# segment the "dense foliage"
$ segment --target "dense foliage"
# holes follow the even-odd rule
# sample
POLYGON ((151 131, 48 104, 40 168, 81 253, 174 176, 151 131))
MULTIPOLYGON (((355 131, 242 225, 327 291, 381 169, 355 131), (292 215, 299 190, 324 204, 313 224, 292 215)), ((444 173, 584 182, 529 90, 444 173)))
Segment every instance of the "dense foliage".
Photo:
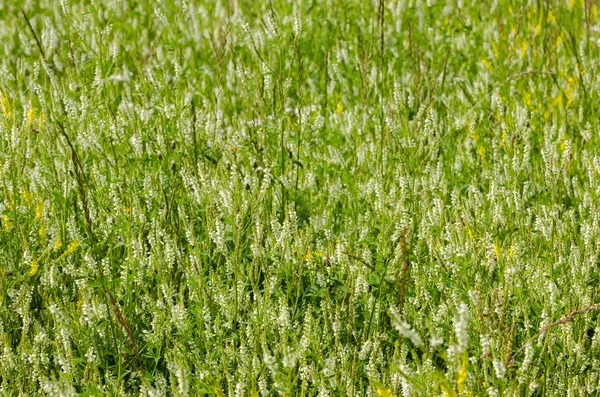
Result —
POLYGON ((159 0, 0 0, 0 395, 42 395, 387 396, 588 396, 600 391, 600 296, 600 137, 598 133, 600 14, 592 1, 292 0, 159 0))

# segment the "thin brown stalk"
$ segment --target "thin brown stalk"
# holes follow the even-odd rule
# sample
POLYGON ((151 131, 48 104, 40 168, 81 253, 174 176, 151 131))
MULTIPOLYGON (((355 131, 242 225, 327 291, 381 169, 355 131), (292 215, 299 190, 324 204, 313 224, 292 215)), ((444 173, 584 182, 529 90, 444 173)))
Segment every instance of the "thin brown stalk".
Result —
POLYGON ((575 310, 565 317, 559 320, 549 324, 543 327, 540 331, 530 338, 527 341, 523 346, 516 351, 509 362, 508 367, 509 368, 513 366, 518 355, 523 351, 526 346, 530 341, 534 340, 554 327, 565 324, 573 322, 576 316, 592 311, 600 309, 600 303, 581 309, 575 310))
POLYGON ((40 51, 41 54, 44 61, 45 62, 46 61, 46 57, 40 41, 35 31, 32 26, 28 17, 23 8, 21 8, 22 15, 23 15, 32 34, 36 42, 37 46, 40 51))
POLYGON ((139 354, 139 350, 133 333, 126 318, 122 313, 116 301, 111 293, 105 287, 105 292, 107 295, 118 322, 122 326, 126 333, 128 337, 130 343, 130 347, 133 351, 136 357, 137 362, 141 364, 141 358, 139 354))
MULTIPOLYGON (((442 75, 442 79, 440 89, 440 98, 443 93, 445 83, 447 67, 448 62, 448 58, 450 51, 447 51, 446 53, 442 75)), ((435 87, 435 85, 432 92, 432 95, 434 95, 435 87)))
MULTIPOLYGON (((79 192, 83 207, 87 230, 91 240, 92 248, 92 255, 95 255, 95 239, 92 222, 89 209, 85 185, 86 180, 82 164, 68 134, 63 124, 59 121, 57 121, 61 135, 64 137, 71 151, 71 158, 73 163, 79 192)), ((100 268, 98 268, 98 277, 102 287, 112 307, 117 320, 125 330, 129 339, 131 349, 135 352, 137 363, 142 364, 141 360, 135 339, 128 322, 120 310, 113 296, 104 282, 100 268)), ((107 302, 107 311, 109 310, 107 302)), ((113 330, 113 338, 114 336, 114 328, 113 330)), ((117 345, 115 339, 115 347, 117 345)), ((133 370, 136 370, 135 365, 133 370)))
POLYGON ((59 121, 56 122, 60 128, 60 132, 65 139, 71 151, 71 158, 73 163, 78 189, 82 203, 86 224, 86 228, 91 240, 93 246, 95 245, 95 241, 91 216, 90 214, 85 185, 85 176, 81 162, 73 145, 67 133, 63 124, 59 121))

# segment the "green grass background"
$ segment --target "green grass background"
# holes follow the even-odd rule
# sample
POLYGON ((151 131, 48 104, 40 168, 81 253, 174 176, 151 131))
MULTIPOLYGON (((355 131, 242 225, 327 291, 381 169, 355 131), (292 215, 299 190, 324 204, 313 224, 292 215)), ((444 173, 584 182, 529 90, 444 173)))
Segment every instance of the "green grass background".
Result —
POLYGON ((0 395, 35 395, 394 396, 583 396, 598 395, 600 343, 598 313, 600 234, 600 161, 598 123, 599 6, 590 1, 404 1, 400 0, 246 1, 17 0, 0 2, 0 395))

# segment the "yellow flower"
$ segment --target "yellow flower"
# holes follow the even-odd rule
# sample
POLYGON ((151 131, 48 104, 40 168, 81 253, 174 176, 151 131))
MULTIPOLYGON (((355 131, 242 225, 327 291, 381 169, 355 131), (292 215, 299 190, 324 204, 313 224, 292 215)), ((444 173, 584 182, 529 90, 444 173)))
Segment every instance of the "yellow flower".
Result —
POLYGON ((59 235, 54 245, 53 250, 55 252, 61 249, 62 245, 62 241, 59 235))
POLYGON ((541 32, 541 27, 542 29, 541 22, 539 22, 536 27, 534 31, 534 38, 538 36, 541 32))
POLYGON ((486 150, 485 147, 481 146, 478 149, 478 155, 483 159, 484 159, 486 154, 486 150))
POLYGON ((524 98, 526 103, 530 108, 532 104, 531 95, 527 92, 524 93, 524 98))
POLYGON ((528 47, 528 45, 526 41, 523 41, 521 50, 521 57, 522 57, 526 54, 528 47))
POLYGON ((10 231, 11 227, 12 227, 12 223, 7 215, 4 215, 3 220, 4 227, 6 231, 10 231))
POLYGON ((337 106, 336 111, 337 114, 341 114, 343 111, 343 105, 341 101, 339 101, 337 106))
POLYGON ((33 261, 32 261, 30 265, 30 269, 28 273, 29 276, 32 277, 36 274, 39 268, 39 263, 35 260, 33 261))
POLYGON ((447 381, 443 380, 446 382, 440 383, 440 387, 444 393, 444 397, 456 397, 457 395, 455 391, 447 384, 447 381))
POLYGON ((493 72, 493 67, 491 63, 491 62, 486 59, 482 59, 482 62, 488 71, 491 73, 493 72))
POLYGON ((65 253, 65 255, 69 255, 73 253, 78 247, 79 245, 79 241, 75 240, 70 244, 68 249, 65 253))
POLYGON ((34 105, 30 105, 30 109, 28 113, 28 126, 30 126, 33 124, 35 117, 36 112, 34 107, 32 106, 34 105))
POLYGON ((468 223, 464 222, 466 223, 467 233, 469 237, 472 241, 475 241, 474 233, 472 231, 468 223))
POLYGON ((376 389, 378 396, 383 397, 396 397, 392 394, 392 390, 389 388, 387 388, 382 384, 378 382, 376 384, 376 389))
POLYGON ((31 201, 31 196, 27 189, 25 187, 22 191, 23 198, 24 198, 27 203, 30 203, 31 201))
POLYGON ((499 58, 500 55, 499 50, 495 42, 492 42, 492 49, 496 58, 499 58))
POLYGON ((42 218, 44 210, 44 203, 45 202, 41 201, 36 205, 36 215, 35 220, 38 221, 42 218))
POLYGON ((566 106, 568 109, 572 103, 574 99, 574 88, 573 86, 569 86, 565 91, 567 98, 567 102, 566 106))
POLYGON ((305 261, 309 261, 314 259, 315 256, 322 258, 323 257, 323 253, 318 251, 308 251, 304 258, 305 261))
MULTIPOLYGON (((60 255, 59 259, 65 258, 74 253, 79 246, 79 241, 75 240, 69 246, 66 251, 65 251, 60 255)), ((56 242, 54 247, 54 251, 58 250, 62 244, 59 237, 56 242), (60 241, 60 245, 58 245, 58 244, 60 241), (57 248, 57 244, 58 248, 57 248)))
POLYGON ((560 92, 553 102, 553 107, 557 108, 561 108, 563 103, 562 95, 560 92))
POLYGON ((557 48, 561 45, 563 41, 562 37, 559 36, 556 41, 556 45, 555 43, 556 48, 557 48))
POLYGON ((498 261, 500 261, 502 257, 502 249, 497 242, 494 246, 494 252, 496 256, 498 261))
POLYGON ((12 117, 12 113, 8 99, 3 93, 2 96, 0 103, 1 101, 1 106, 5 117, 10 118, 12 117))
POLYGON ((468 353, 465 352, 463 356, 462 364, 460 370, 458 371, 457 378, 457 390, 460 394, 464 392, 466 387, 465 384, 467 378, 468 372, 468 353))

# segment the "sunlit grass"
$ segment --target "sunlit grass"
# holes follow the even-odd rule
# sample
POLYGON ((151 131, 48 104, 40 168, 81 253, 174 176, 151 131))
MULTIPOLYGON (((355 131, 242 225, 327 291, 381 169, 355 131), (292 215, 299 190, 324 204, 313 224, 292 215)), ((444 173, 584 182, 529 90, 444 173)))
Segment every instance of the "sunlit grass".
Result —
POLYGON ((598 395, 600 344, 598 314, 600 234, 600 160, 597 122, 600 30, 598 6, 586 1, 515 2, 369 1, 138 1, 0 1, 0 395, 24 395, 407 396, 579 396, 598 395))

